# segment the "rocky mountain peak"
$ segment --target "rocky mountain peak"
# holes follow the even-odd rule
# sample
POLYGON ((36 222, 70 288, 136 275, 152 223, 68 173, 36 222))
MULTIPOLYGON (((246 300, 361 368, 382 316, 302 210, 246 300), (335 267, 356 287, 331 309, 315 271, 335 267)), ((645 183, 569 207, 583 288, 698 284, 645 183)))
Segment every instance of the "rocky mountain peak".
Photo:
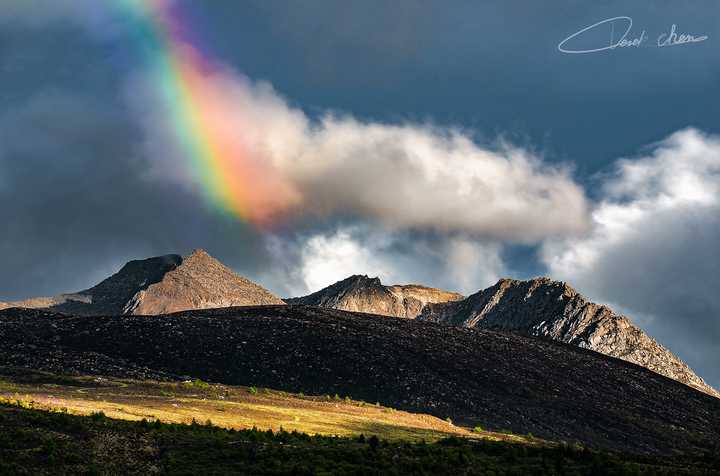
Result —
POLYGON ((61 312, 83 315, 142 314, 148 315, 195 309, 249 305, 284 304, 281 300, 262 287, 238 275, 203 250, 198 248, 186 257, 174 254, 127 262, 118 272, 91 288, 82 291, 45 298, 37 298, 11 303, 7 306, 46 308, 61 312))
POLYGON ((124 307, 124 313, 155 315, 185 310, 250 305, 284 304, 282 300, 271 294, 268 290, 237 274, 203 250, 197 249, 184 258, 178 267, 170 271, 159 281, 138 292, 124 307))
POLYGON ((507 278, 502 278, 493 286, 488 289, 497 288, 504 291, 511 288, 520 287, 527 290, 529 295, 537 291, 549 295, 571 297, 579 294, 577 290, 570 286, 567 282, 555 280, 549 277, 544 276, 540 276, 527 280, 522 280, 507 278))
POLYGON ((344 286, 354 286, 358 287, 365 286, 377 286, 382 285, 379 277, 374 277, 372 278, 367 275, 353 275, 343 280, 339 281, 334 284, 341 284, 344 286))
POLYGON ((543 277, 524 281, 503 278, 492 286, 469 296, 462 301, 428 304, 419 315, 417 319, 464 327, 508 330, 522 334, 549 338, 592 350, 637 364, 715 396, 720 396, 715 390, 710 387, 683 362, 623 316, 606 306, 593 303, 566 283, 543 277))
POLYGON ((417 285, 397 285, 385 286, 377 276, 372 278, 365 275, 352 275, 321 290, 303 297, 286 299, 287 304, 299 304, 319 306, 343 310, 369 313, 406 318, 413 318, 417 316, 428 302, 441 302, 462 299, 462 295, 444 290, 417 285))
POLYGON ((217 262, 217 260, 211 256, 208 252, 201 248, 197 248, 192 250, 190 254, 183 258, 183 261, 187 262, 188 261, 194 261, 217 262))

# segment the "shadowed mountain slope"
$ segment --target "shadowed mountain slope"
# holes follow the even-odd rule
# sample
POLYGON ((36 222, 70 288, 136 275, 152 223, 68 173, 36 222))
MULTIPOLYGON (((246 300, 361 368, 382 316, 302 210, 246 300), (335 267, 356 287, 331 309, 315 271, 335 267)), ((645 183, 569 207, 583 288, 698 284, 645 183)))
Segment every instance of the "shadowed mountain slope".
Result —
POLYGON ((223 383, 273 388, 316 395, 341 395, 453 419, 457 423, 523 434, 527 433, 553 440, 578 441, 598 447, 643 452, 704 451, 720 442, 720 400, 631 363, 571 345, 492 330, 460 328, 413 320, 382 317, 313 307, 289 305, 199 310, 160 316, 123 316, 71 317, 39 310, 15 309, 0 311, 0 365, 32 368, 58 373, 100 374, 138 378, 200 378, 223 383))
POLYGON ((4 307, 44 308, 65 313, 83 315, 116 314, 159 314, 183 310, 245 305, 282 304, 281 300, 262 287, 238 275, 202 250, 196 250, 188 256, 168 255, 141 260, 130 261, 115 274, 93 287, 76 293, 6 303, 4 307))
POLYGON ((545 337, 592 350, 637 364, 717 397, 719 393, 708 385, 677 357, 642 331, 625 317, 614 312, 608 307, 591 302, 565 283, 542 278, 525 281, 502 279, 495 285, 456 302, 431 304, 424 308, 417 319, 470 328, 502 329, 533 336, 545 337))
POLYGON ((311 305, 349 311, 353 311, 405 318, 415 318, 427 303, 432 303, 452 301, 463 299, 461 294, 413 284, 407 285, 396 285, 384 286, 378 277, 372 278, 362 275, 354 275, 321 290, 303 297, 284 299, 289 304, 311 305))

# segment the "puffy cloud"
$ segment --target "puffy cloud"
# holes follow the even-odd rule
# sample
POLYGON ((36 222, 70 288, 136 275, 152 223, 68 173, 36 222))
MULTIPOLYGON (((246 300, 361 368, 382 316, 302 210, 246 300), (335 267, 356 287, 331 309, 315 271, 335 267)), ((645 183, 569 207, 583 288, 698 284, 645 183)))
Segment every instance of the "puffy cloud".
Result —
POLYGON ((614 173, 603 180, 603 197, 592 213, 592 228, 585 236, 545 242, 541 256, 552 276, 569 281, 601 302, 611 302, 639 321, 649 333, 668 346, 716 386, 720 386, 720 299, 720 173, 720 138, 686 128, 654 146, 646 157, 618 161, 614 173))
POLYGON ((393 274, 394 270, 390 269, 371 248, 372 245, 355 241, 348 231, 341 230, 332 235, 316 235, 309 238, 304 245, 301 252, 301 271, 304 284, 310 290, 317 290, 346 277, 351 274, 358 274, 381 275, 386 279, 393 274))
MULTIPOLYGON (((567 168, 548 164, 527 151, 503 143, 494 148, 481 147, 462 130, 418 124, 388 124, 360 121, 350 117, 327 113, 318 120, 311 120, 300 110, 290 107, 268 84, 252 82, 230 71, 214 71, 202 75, 203 114, 218 126, 213 128, 214 140, 229 145, 225 150, 239 152, 223 157, 228 161, 223 178, 227 187, 242 190, 252 218, 253 212, 261 218, 284 216, 319 218, 351 216, 397 229, 419 228, 468 233, 480 236, 530 242, 550 236, 581 231, 586 224, 586 200, 582 188, 574 182, 567 168), (259 187, 263 183, 273 183, 267 187, 259 187)), ((202 175, 179 159, 183 152, 177 145, 182 139, 165 118, 169 117, 163 103, 152 102, 152 94, 143 94, 142 82, 136 80, 132 88, 135 108, 147 127, 149 148, 148 154, 156 162, 155 176, 179 179, 196 188, 202 175)))
POLYGON ((478 241, 462 235, 450 236, 435 234, 419 234, 404 232, 389 232, 382 228, 365 225, 353 225, 334 228, 324 231, 299 235, 292 239, 274 236, 268 241, 272 262, 269 272, 263 276, 263 282, 289 296, 303 295, 320 289, 354 274, 363 274, 380 277, 384 284, 419 283, 466 293, 472 293, 495 282, 506 273, 502 257, 502 247, 499 243, 478 241))
POLYGON ((522 241, 582 230, 585 218, 585 203, 583 193, 564 170, 550 167, 522 150, 507 147, 497 152, 481 148, 460 131, 435 129, 427 126, 364 124, 351 119, 325 118, 310 137, 308 148, 299 155, 300 161, 292 165, 291 174, 299 183, 311 211, 319 211, 323 213, 349 212, 378 220, 392 227, 423 228, 464 232, 522 241))

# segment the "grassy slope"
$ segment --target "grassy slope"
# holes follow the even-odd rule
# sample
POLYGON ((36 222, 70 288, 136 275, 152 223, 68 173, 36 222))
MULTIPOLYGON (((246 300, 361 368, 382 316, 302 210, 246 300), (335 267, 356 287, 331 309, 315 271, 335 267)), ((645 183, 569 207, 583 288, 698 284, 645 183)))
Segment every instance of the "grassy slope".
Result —
POLYGON ((84 415, 101 412, 112 418, 129 420, 158 419, 164 422, 184 423, 212 421, 216 425, 226 428, 243 429, 251 428, 294 431, 313 434, 347 436, 363 434, 376 435, 385 439, 415 441, 422 440, 433 441, 450 435, 522 441, 527 438, 497 433, 473 432, 428 415, 408 413, 376 405, 333 396, 310 397, 269 390, 213 384, 197 381, 185 383, 152 382, 90 377, 60 377, 44 373, 27 371, 22 377, 0 376, 0 401, 17 402, 36 408, 65 409, 70 413, 84 415))

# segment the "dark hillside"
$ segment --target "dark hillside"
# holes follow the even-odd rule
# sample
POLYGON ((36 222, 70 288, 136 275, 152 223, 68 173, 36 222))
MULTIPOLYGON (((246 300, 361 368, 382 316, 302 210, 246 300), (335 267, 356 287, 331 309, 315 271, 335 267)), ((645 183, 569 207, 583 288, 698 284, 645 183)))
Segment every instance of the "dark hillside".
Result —
POLYGON ((260 386, 311 394, 349 395, 353 398, 451 418, 454 422, 530 434, 552 440, 578 441, 598 447, 642 452, 705 451, 720 442, 720 400, 638 366, 571 345, 491 330, 455 328, 429 323, 302 306, 266 306, 193 311, 159 316, 71 317, 30 310, 0 310, 0 365, 30 367, 61 373, 69 372, 99 374, 178 378, 189 376, 225 383, 260 386))

